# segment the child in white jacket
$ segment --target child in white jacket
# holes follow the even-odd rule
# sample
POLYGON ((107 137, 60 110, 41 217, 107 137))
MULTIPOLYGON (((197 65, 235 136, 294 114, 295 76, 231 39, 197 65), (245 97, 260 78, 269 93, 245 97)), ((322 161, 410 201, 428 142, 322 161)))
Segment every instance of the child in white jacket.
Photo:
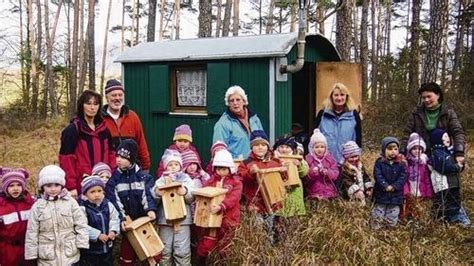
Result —
POLYGON ((53 165, 48 165, 41 170, 39 174, 38 187, 40 186, 41 198, 36 201, 31 210, 27 228, 25 243, 25 259, 29 261, 36 261, 40 265, 70 265, 79 261, 80 257, 79 248, 89 249, 89 240, 87 226, 87 218, 81 210, 77 202, 64 187, 65 185, 65 173, 60 167, 53 165))
POLYGON ((197 187, 201 187, 201 183, 191 179, 186 173, 181 172, 182 166, 182 160, 181 155, 178 151, 167 149, 164 153, 162 160, 166 170, 160 178, 156 182, 152 194, 158 199, 158 215, 157 220, 159 227, 159 235, 165 246, 162 255, 162 259, 159 265, 191 265, 191 226, 193 223, 190 204, 195 200, 191 192, 197 187), (164 208, 162 202, 162 193, 159 188, 165 184, 165 177, 169 177, 174 182, 178 182, 182 184, 177 193, 185 198, 187 216, 179 222, 180 226, 179 230, 175 231, 173 224, 167 221, 165 217, 164 208))

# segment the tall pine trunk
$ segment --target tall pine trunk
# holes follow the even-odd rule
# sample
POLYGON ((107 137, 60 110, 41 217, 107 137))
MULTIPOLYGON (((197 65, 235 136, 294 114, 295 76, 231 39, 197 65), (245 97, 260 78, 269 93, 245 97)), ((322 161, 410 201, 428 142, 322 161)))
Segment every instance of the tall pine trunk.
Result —
POLYGON ((353 0, 344 0, 345 2, 344 6, 337 12, 336 25, 336 46, 341 56, 342 61, 346 61, 346 62, 350 61, 350 54, 352 34, 352 12, 353 0))
MULTIPOLYGON (((198 36, 199 38, 206 37, 210 37, 212 34, 212 28, 211 13, 212 9, 211 2, 210 0, 199 0, 199 12, 198 19, 199 25, 198 36)), ((216 34, 216 38, 219 34, 219 27, 217 27, 216 34)))
POLYGON ((444 26, 447 22, 448 10, 448 0, 431 0, 430 13, 430 29, 425 61, 423 69, 422 81, 423 83, 432 82, 436 82, 438 77, 438 69, 440 60, 439 55, 441 51, 443 35, 444 26))
POLYGON ((147 42, 154 42, 155 38, 156 17, 156 12, 157 0, 149 0, 149 12, 148 16, 147 33, 147 42))
MULTIPOLYGON (((105 69, 107 53, 108 39, 109 24, 111 11, 112 5, 112 0, 109 0, 109 3, 107 13, 106 23, 104 35, 104 40, 102 58, 101 68, 100 81, 100 85, 99 90, 101 95, 103 95, 104 94, 103 89, 104 91, 105 73, 105 69)), ((153 39, 154 37, 154 26, 153 28, 153 39)), ((156 0, 155 3, 156 5, 156 0)))
POLYGON ((160 19, 159 36, 159 40, 160 42, 163 38, 165 28, 164 27, 165 14, 166 0, 161 0, 160 5, 160 19))
POLYGON ((362 71, 362 99, 367 101, 368 87, 368 26, 369 4, 369 0, 363 0, 362 5, 362 15, 361 13, 362 18, 361 22, 360 49, 360 59, 362 71))
POLYGON ((412 5, 412 21, 410 29, 411 34, 410 41, 410 52, 409 77, 409 92, 410 90, 414 95, 418 89, 420 85, 420 23, 420 13, 423 1, 424 0, 413 0, 412 5))
POLYGON ((371 80, 370 91, 371 93, 370 98, 373 102, 377 100, 378 78, 377 80, 378 74, 378 64, 377 41, 377 30, 378 26, 377 19, 377 1, 372 0, 372 4, 370 6, 370 14, 372 25, 371 29, 372 35, 372 65, 371 80))
POLYGON ((219 37, 220 35, 222 24, 222 0, 217 0, 217 9, 216 22, 216 26, 215 37, 219 37))
POLYGON ((238 36, 239 31, 240 27, 240 0, 234 0, 233 11, 233 36, 238 36))
POLYGON ((95 77, 95 38, 94 34, 95 22, 95 0, 89 0, 88 5, 88 31, 87 29, 88 36, 88 47, 89 53, 88 57, 89 63, 89 89, 94 91, 96 90, 95 77))
POLYGON ((266 30, 266 34, 268 34, 272 33, 273 29, 274 9, 275 4, 275 0, 270 0, 268 12, 267 17, 266 30))
POLYGON ((222 36, 225 37, 229 36, 230 28, 230 24, 232 5, 232 0, 227 0, 226 2, 224 16, 222 34, 222 36))
POLYGON ((70 86, 69 93, 69 98, 70 102, 68 112, 69 117, 72 117, 76 110, 77 104, 77 85, 78 63, 78 45, 79 25, 80 1, 74 1, 73 16, 73 29, 72 38, 71 61, 71 73, 69 77, 70 78, 69 82, 70 86))
POLYGON ((122 15, 121 20, 121 40, 120 47, 122 52, 123 52, 125 44, 125 12, 126 0, 122 0, 122 7, 121 11, 122 15))
MULTIPOLYGON (((468 0, 460 0, 458 4, 459 4, 458 10, 456 36, 456 42, 454 51, 454 55, 453 66, 451 76, 452 76, 451 80, 452 80, 451 88, 455 90, 458 86, 458 81, 460 73, 459 73, 462 65, 462 61, 461 59, 464 48, 464 41, 465 31, 466 27, 469 27, 469 17, 467 12, 468 6, 468 0)), ((474 35, 473 33, 470 34, 474 35)))

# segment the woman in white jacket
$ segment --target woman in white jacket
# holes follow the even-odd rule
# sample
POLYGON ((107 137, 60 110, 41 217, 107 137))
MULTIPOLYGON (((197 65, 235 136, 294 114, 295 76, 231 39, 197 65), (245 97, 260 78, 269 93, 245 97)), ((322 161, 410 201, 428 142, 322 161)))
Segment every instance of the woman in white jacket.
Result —
POLYGON ((79 248, 89 249, 89 241, 87 227, 87 218, 81 210, 78 204, 64 187, 65 183, 65 173, 60 167, 53 165, 48 165, 40 171, 39 176, 38 185, 42 194, 40 199, 36 201, 31 210, 27 228, 25 243, 25 259, 31 262, 36 261, 38 265, 70 265, 79 261, 80 257, 79 248))

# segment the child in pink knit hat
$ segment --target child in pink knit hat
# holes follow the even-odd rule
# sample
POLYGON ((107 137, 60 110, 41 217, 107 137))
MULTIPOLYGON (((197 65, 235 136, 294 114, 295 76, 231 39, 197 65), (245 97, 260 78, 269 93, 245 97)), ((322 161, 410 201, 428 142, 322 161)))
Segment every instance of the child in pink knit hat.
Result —
MULTIPOLYGON (((174 150, 178 151, 182 156, 183 158, 187 156, 192 153, 196 154, 200 165, 201 164, 201 160, 196 148, 192 143, 193 139, 192 135, 192 131, 189 125, 183 124, 176 128, 173 138, 173 143, 166 149, 174 150)), ((161 177, 165 169, 165 164, 164 166, 162 159, 159 164, 158 168, 156 172, 156 176, 161 177)))
POLYGON ((407 176, 403 190, 404 196, 404 204, 401 210, 400 218, 418 218, 423 210, 420 202, 425 199, 431 199, 434 193, 430 177, 430 171, 428 167, 428 157, 425 153, 426 149, 426 144, 419 134, 412 132, 407 143, 407 176))
POLYGON ((0 194, 0 265, 22 265, 24 262, 24 242, 29 215, 29 212, 34 202, 33 198, 26 189, 26 180, 28 177, 28 172, 23 169, 0 169, 1 182, 2 186, 2 191, 0 194))

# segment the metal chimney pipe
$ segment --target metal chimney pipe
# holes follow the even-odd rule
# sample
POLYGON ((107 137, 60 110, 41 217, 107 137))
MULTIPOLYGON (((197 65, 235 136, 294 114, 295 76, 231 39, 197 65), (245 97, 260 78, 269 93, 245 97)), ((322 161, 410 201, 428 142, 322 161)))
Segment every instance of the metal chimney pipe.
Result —
POLYGON ((279 70, 281 74, 288 73, 295 73, 302 69, 304 65, 305 38, 306 34, 306 14, 308 3, 309 5, 309 0, 299 0, 298 18, 299 18, 298 36, 297 43, 297 58, 295 63, 290 65, 281 65, 279 70))

